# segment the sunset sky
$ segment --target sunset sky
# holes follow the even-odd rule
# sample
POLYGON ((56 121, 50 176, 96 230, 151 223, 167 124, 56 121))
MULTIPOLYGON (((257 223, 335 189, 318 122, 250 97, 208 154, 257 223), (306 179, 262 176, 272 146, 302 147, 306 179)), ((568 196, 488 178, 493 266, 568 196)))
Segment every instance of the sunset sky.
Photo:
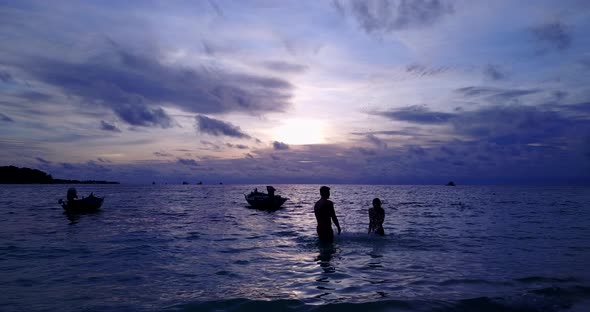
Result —
POLYGON ((590 183, 590 1, 445 1, 441 0, 355 1, 244 1, 206 0, 200 1, 0 1, 0 165, 24 166, 44 170, 59 178, 116 180, 127 183, 178 182, 231 183, 323 183, 443 184, 451 180, 461 184, 590 183))

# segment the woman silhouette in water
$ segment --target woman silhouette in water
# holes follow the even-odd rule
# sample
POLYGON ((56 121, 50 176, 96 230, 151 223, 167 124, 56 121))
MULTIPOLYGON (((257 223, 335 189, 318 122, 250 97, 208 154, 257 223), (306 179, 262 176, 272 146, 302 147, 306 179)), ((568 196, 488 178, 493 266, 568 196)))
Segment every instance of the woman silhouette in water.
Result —
POLYGON ((368 233, 374 233, 383 236, 385 235, 383 227, 384 218, 385 216, 385 212, 381 205, 381 202, 379 198, 376 198, 372 201, 373 207, 369 209, 369 224, 368 233))

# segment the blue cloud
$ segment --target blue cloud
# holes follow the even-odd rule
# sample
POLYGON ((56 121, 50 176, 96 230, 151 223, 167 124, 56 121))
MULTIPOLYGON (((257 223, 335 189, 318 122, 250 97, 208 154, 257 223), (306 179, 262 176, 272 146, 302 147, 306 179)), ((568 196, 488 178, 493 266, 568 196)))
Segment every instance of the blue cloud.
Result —
POLYGON ((113 124, 107 122, 103 120, 101 120, 101 127, 100 127, 102 130, 116 132, 121 132, 121 130, 113 124))
POLYGON ((169 157, 173 156, 173 155, 164 151, 157 151, 159 152, 155 152, 152 154, 158 157, 169 157))
POLYGON ((381 148, 386 148, 387 146, 387 144, 382 140, 377 137, 373 134, 367 134, 366 137, 367 141, 375 145, 376 147, 381 148))
POLYGON ((455 91, 460 94, 466 97, 476 97, 480 96, 487 97, 493 100, 498 101, 504 101, 516 98, 541 92, 541 90, 537 89, 505 89, 489 87, 484 87, 470 86, 456 89, 455 91))
POLYGON ((334 7, 340 12, 344 14, 350 12, 357 21, 362 29, 368 33, 383 32, 389 32, 397 30, 430 26, 441 20, 444 16, 454 13, 454 9, 452 4, 441 0, 384 0, 366 1, 360 0, 340 1, 336 0, 334 7))
POLYGON ((7 122, 14 122, 14 120, 10 117, 2 113, 0 113, 0 121, 7 122))
POLYGON ((433 112, 423 106, 409 106, 394 110, 382 112, 372 112, 372 114, 382 116, 394 120, 404 121, 413 123, 424 124, 439 124, 448 122, 455 114, 440 112, 433 112))
POLYGON ((241 144, 238 144, 226 143, 226 147, 227 146, 231 148, 242 149, 248 149, 249 147, 245 145, 241 144))
POLYGON ((273 144, 273 149, 276 150, 287 150, 289 149, 289 145, 285 143, 277 141, 274 141, 273 144))
POLYGON ((559 50, 564 50, 568 48, 571 44, 572 38, 570 33, 567 27, 562 23, 558 21, 539 25, 530 29, 535 38, 539 41, 546 44, 550 47, 559 50))
POLYGON ((180 164, 187 166, 194 167, 198 166, 198 164, 194 159, 190 159, 180 158, 176 161, 180 164))
POLYGON ((216 136, 226 136, 238 138, 250 138, 250 136, 245 133, 238 127, 226 122, 201 115, 195 116, 196 123, 195 127, 202 133, 204 133, 216 136))
POLYGON ((5 83, 9 83, 13 81, 13 79, 12 75, 8 72, 4 71, 0 71, 0 81, 1 81, 5 83))
POLYGON ((148 127, 153 126, 158 126, 163 128, 167 128, 171 127, 173 122, 170 116, 160 107, 152 108, 140 102, 135 103, 121 103, 113 108, 114 112, 124 121, 131 125, 138 126, 144 126, 148 127))
POLYGON ((48 165, 46 164, 51 164, 51 162, 44 159, 40 157, 35 157, 36 160, 43 164, 48 165))
POLYGON ((288 82, 279 78, 257 76, 203 68, 197 69, 184 68, 160 63, 158 55, 145 52, 141 54, 134 53, 111 41, 98 56, 75 62, 74 61, 31 57, 22 59, 14 64, 36 80, 60 88, 66 93, 78 96, 87 101, 111 108, 123 121, 135 126, 150 126, 169 127, 173 124, 171 119, 160 106, 169 105, 177 107, 189 112, 202 113, 219 113, 239 111, 253 114, 282 111, 289 105, 292 85, 288 82))
POLYGON ((496 65, 489 64, 484 68, 483 72, 485 77, 498 81, 499 80, 503 80, 507 78, 507 75, 502 71, 500 67, 496 65))

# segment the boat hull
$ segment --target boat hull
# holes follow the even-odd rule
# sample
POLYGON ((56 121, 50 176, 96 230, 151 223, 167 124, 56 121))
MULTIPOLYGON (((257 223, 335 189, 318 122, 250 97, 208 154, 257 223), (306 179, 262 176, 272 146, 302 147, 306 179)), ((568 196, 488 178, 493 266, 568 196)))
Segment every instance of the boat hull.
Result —
POLYGON ((77 200, 63 201, 62 200, 61 204, 64 210, 68 213, 80 213, 93 212, 99 210, 103 204, 104 198, 101 198, 92 196, 77 200))
POLYGON ((259 196, 254 198, 246 196, 246 201, 254 208, 264 210, 275 210, 280 209, 282 205, 286 202, 287 198, 285 198, 278 196, 272 197, 274 198, 268 197, 263 198, 259 196))

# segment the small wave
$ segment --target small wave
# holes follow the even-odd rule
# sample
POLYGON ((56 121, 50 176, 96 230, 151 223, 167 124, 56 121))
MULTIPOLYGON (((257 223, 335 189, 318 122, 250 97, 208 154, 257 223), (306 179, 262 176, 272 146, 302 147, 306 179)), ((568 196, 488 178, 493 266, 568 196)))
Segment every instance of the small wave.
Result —
MULTIPOLYGON (((364 302, 345 302, 329 297, 329 293, 319 295, 314 298, 303 300, 288 299, 268 300, 234 299, 192 302, 166 307, 164 311, 232 311, 236 312, 245 311, 296 311, 315 312, 368 311, 445 312, 489 311, 526 312, 548 312, 571 311, 578 307, 577 311, 585 311, 584 306, 590 299, 590 287, 580 286, 576 286, 568 288, 547 288, 530 291, 526 293, 497 297, 480 297, 455 300, 398 300, 386 299, 385 292, 375 292, 372 296, 364 298, 364 302)), ((329 287, 319 286, 319 290, 331 290, 329 287)))
POLYGON ((438 285, 445 286, 456 285, 460 284, 475 285, 509 285, 513 283, 502 281, 491 281, 480 279, 450 279, 438 283, 438 285))
POLYGON ((561 283, 574 282, 578 282, 579 280, 573 277, 560 278, 552 277, 530 276, 532 277, 527 277, 515 279, 515 281, 521 282, 524 283, 561 283))

